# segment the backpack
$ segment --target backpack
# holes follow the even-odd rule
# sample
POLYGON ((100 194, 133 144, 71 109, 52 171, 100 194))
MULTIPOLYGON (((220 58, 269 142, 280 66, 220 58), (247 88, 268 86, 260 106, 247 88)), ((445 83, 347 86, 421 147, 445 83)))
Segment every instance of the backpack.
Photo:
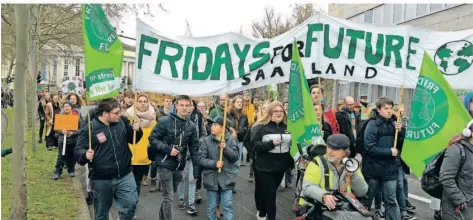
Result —
POLYGON ((357 153, 362 154, 364 153, 364 133, 368 124, 371 120, 375 120, 375 118, 374 117, 363 121, 356 127, 356 137, 355 144, 357 153))
MULTIPOLYGON (((439 179, 440 174, 440 170, 447 148, 438 153, 427 165, 422 175, 421 182, 421 188, 429 195, 438 199, 442 198, 443 187, 439 179)), ((459 168, 457 172, 457 177, 464 164, 466 160, 466 156, 464 146, 460 143, 458 143, 460 150, 461 159, 459 168)))

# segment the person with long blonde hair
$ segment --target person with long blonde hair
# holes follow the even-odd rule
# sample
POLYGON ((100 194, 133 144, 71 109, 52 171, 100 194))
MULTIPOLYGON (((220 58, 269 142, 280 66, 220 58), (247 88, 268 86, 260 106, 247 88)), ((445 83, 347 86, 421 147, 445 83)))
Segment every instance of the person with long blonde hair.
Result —
POLYGON ((294 161, 290 154, 291 142, 291 136, 287 131, 287 116, 281 103, 277 101, 274 101, 267 106, 267 114, 257 121, 251 133, 250 144, 254 146, 254 150, 256 154, 255 167, 255 186, 256 201, 258 212, 258 219, 262 219, 266 216, 268 220, 276 220, 276 195, 277 189, 282 180, 286 170, 294 166, 294 161))

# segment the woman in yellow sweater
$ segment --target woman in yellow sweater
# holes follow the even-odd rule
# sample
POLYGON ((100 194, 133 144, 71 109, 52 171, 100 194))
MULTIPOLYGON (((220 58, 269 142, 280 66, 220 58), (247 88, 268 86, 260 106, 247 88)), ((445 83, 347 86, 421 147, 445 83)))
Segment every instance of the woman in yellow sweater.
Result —
MULTIPOLYGON (((147 148, 149 143, 148 139, 150 135, 152 130, 156 124, 156 116, 154 108, 149 104, 149 98, 144 94, 139 94, 137 101, 137 108, 136 119, 140 125, 143 132, 143 136, 140 141, 135 144, 135 146, 132 144, 129 145, 133 155, 132 158, 132 164, 133 172, 135 179, 137 187, 138 196, 139 196, 142 183, 143 179, 146 179, 149 169, 151 162, 148 158, 147 148)), ((132 120, 135 115, 135 108, 136 107, 132 106, 127 109, 127 116, 132 120)))

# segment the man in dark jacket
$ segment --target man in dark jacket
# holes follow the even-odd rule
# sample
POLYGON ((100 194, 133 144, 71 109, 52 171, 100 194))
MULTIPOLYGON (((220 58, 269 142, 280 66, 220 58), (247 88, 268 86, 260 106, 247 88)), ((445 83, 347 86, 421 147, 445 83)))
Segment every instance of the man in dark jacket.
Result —
POLYGON ((232 196, 232 191, 235 187, 236 177, 233 164, 239 159, 239 150, 236 142, 227 131, 225 135, 225 143, 221 143, 222 132, 224 132, 223 125, 224 120, 221 116, 209 121, 211 125, 211 135, 208 136, 201 139, 199 153, 199 162, 202 166, 203 172, 203 182, 204 188, 208 190, 208 201, 207 216, 211 219, 217 219, 216 212, 217 206, 220 198, 224 211, 224 215, 225 219, 233 219, 232 196), (221 148, 223 151, 223 160, 219 162, 220 150, 221 148), (222 168, 222 172, 218 173, 218 168, 222 168))
POLYGON ((131 160, 132 154, 129 148, 128 144, 133 142, 133 134, 135 129, 137 142, 142 138, 142 131, 137 123, 132 126, 126 118, 120 117, 120 106, 117 100, 109 99, 105 99, 99 103, 96 110, 97 116, 91 118, 91 150, 89 150, 89 129, 88 123, 80 129, 75 150, 75 159, 81 165, 89 164, 92 191, 96 192, 96 197, 94 198, 95 210, 95 219, 108 219, 110 208, 114 199, 119 210, 121 219, 132 220, 136 210, 136 205, 138 198, 136 188, 136 184, 132 172, 131 160))
MULTIPOLYGON (((382 97, 376 104, 378 114, 374 120, 369 121, 364 132, 364 153, 362 163, 362 172, 369 185, 368 196, 368 207, 371 207, 371 203, 377 192, 381 191, 383 192, 385 208, 385 218, 388 220, 397 220, 396 190, 398 182, 400 165, 398 154, 398 150, 402 147, 405 131, 400 123, 395 122, 392 118, 393 112, 393 101, 386 97, 382 97), (396 127, 400 130, 396 147, 394 141, 396 127)), ((410 219, 407 213, 402 213, 404 219, 410 219)))
POLYGON ((159 219, 172 220, 172 209, 173 193, 177 191, 177 188, 182 179, 182 172, 185 168, 186 162, 187 151, 190 151, 190 156, 192 160, 193 166, 194 181, 200 177, 200 167, 198 161, 198 156, 199 142, 195 123, 188 119, 191 100, 188 96, 182 95, 176 99, 176 113, 171 113, 160 119, 150 135, 149 140, 150 144, 148 152, 148 157, 155 158, 155 162, 158 168, 159 180, 162 188, 163 196, 163 202, 161 205, 159 213, 159 219))
POLYGON ((354 111, 355 103, 353 97, 347 96, 344 100, 345 106, 342 110, 336 113, 336 119, 338 123, 340 131, 341 134, 345 134, 350 140, 350 157, 355 157, 358 152, 355 147, 356 133, 356 128, 359 123, 360 123, 361 119, 360 120, 360 115, 354 111))

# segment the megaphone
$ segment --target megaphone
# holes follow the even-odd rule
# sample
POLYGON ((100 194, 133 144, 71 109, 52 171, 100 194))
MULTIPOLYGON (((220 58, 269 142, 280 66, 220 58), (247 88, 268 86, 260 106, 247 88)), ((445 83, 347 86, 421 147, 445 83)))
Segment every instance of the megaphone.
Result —
POLYGON ((343 158, 342 163, 344 164, 345 168, 348 172, 354 172, 358 170, 359 168, 359 161, 353 158, 343 158))

